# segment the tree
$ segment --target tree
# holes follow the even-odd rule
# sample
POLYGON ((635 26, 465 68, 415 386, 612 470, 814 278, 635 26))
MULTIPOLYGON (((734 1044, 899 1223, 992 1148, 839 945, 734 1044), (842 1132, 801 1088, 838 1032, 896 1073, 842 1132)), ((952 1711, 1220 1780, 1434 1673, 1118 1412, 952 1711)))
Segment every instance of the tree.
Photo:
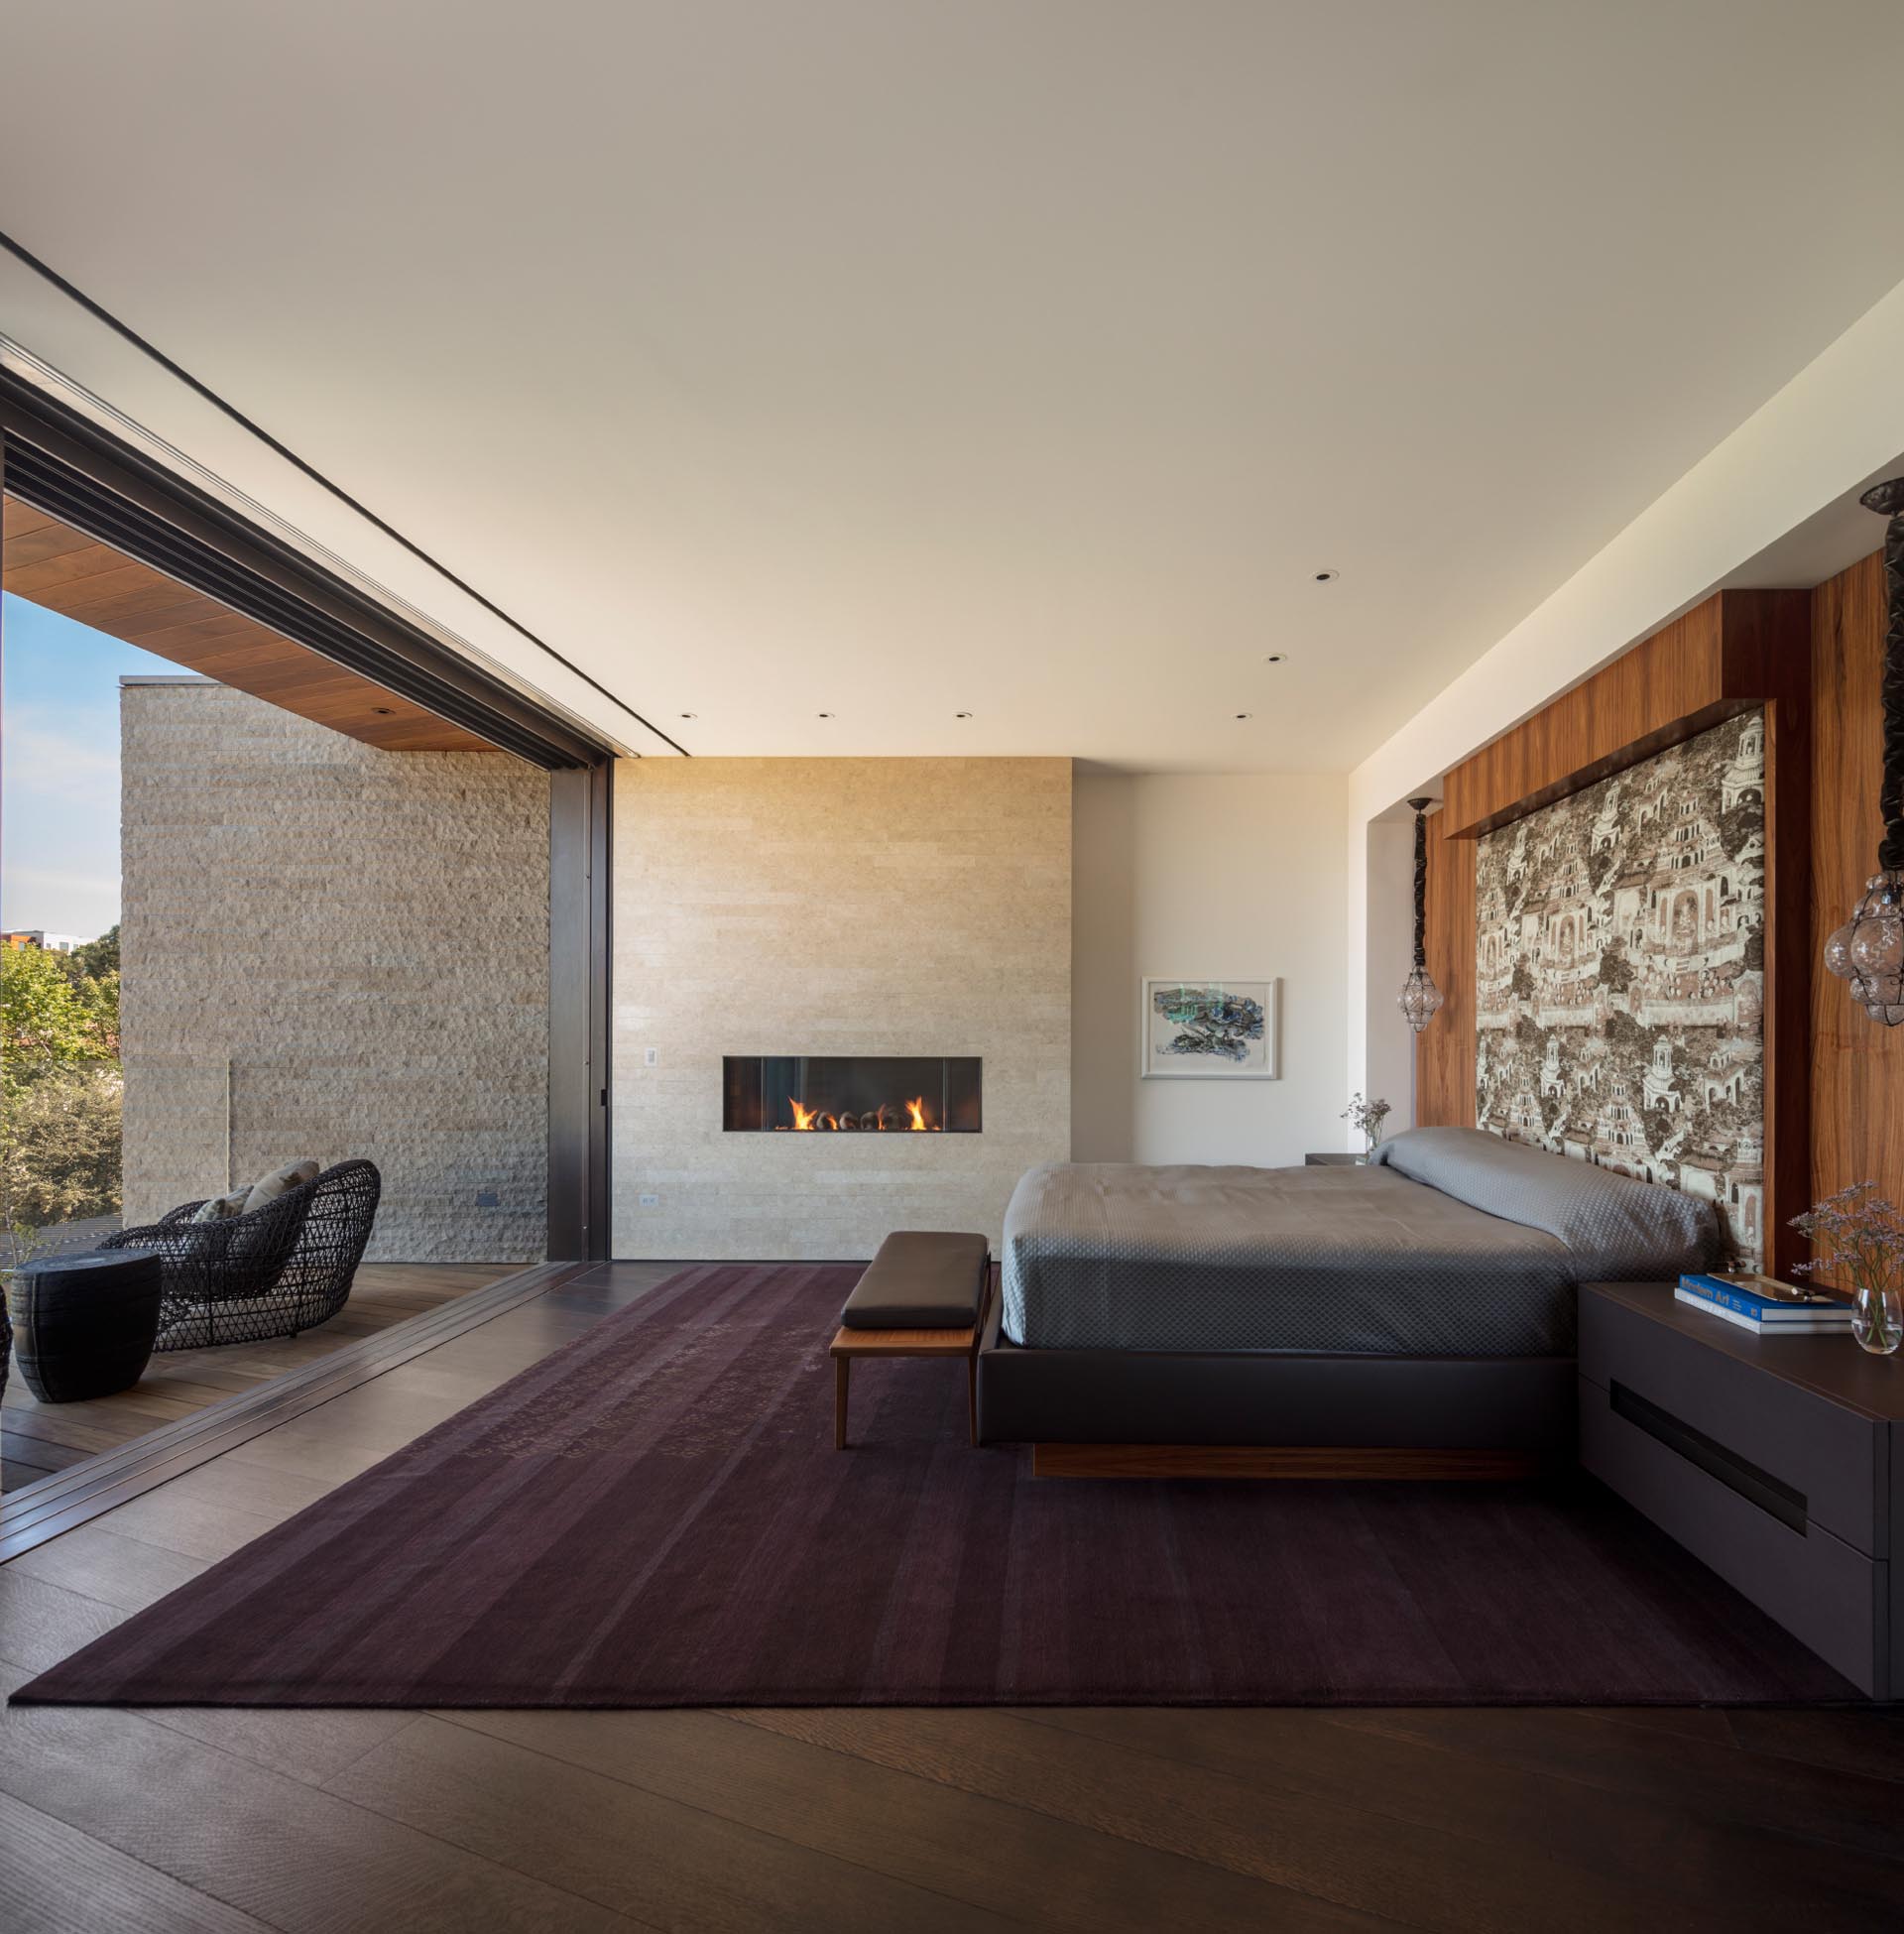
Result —
POLYGON ((6 1095, 0 1114, 0 1208, 8 1230, 37 1229, 74 1219, 116 1212, 121 1203, 121 1159, 122 1078, 116 1066, 99 1063, 63 1066, 6 1095))
POLYGON ((1636 971, 1626 954, 1624 942, 1616 939, 1608 943, 1602 953, 1599 968, 1599 980, 1601 988, 1610 994, 1629 991, 1633 983, 1636 971))
POLYGON ((76 983, 109 975, 116 977, 120 972, 120 926, 116 923, 98 938, 73 948, 70 952, 57 956, 68 978, 76 983))
POLYGON ((9 1090, 55 1067, 115 1058, 117 1050, 117 977, 75 985, 60 968, 59 956, 34 947, 0 951, 0 1071, 9 1090))
POLYGON ((1726 853, 1734 861, 1738 858, 1753 835, 1763 835, 1765 823, 1765 809, 1761 800, 1752 800, 1738 803, 1723 811, 1719 818, 1720 839, 1726 853))
POLYGON ((120 1205, 120 1137, 123 1085, 119 1065, 119 979, 116 930, 91 945, 97 973, 76 975, 69 971, 68 957, 34 947, 0 950, 0 1215, 13 1238, 14 1262, 20 1261, 20 1230, 115 1211, 120 1205))

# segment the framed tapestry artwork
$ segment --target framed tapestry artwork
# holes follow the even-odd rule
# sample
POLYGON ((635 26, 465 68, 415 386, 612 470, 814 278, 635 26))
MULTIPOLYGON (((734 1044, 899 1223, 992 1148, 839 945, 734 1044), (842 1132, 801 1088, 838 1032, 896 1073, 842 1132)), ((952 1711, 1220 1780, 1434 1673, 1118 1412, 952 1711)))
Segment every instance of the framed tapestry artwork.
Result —
POLYGON ((1277 979, 1235 980, 1208 978, 1145 977, 1141 983, 1140 1045, 1139 1071, 1142 1078, 1206 1078, 1223 1080, 1275 1078, 1277 1070, 1277 979))
POLYGON ((1758 1269, 1764 1247, 1765 723, 1755 709, 1481 839, 1477 867, 1477 1125, 1497 1135, 1702 1197, 1717 1205, 1740 1261, 1758 1269))

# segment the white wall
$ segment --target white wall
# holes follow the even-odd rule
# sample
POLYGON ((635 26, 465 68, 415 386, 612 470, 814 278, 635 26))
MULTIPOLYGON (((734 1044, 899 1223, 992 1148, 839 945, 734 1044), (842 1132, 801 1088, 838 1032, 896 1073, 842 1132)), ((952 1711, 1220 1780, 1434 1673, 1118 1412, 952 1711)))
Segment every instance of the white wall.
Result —
POLYGON ((1074 786, 1072 1048, 1073 1159, 1298 1164, 1307 1150, 1344 1148, 1342 1046, 1347 1024, 1341 829, 1348 799, 1344 778, 1304 776, 1107 776, 1079 774, 1074 786), (1281 977, 1280 1078, 1271 1081, 1140 1080, 1137 1068, 1139 983, 1143 976, 1281 977))
MULTIPOLYGON (((1405 812, 1371 821, 1367 826, 1368 886, 1368 972, 1363 994, 1367 1054, 1362 1080, 1349 1086, 1390 1101, 1393 1111, 1384 1126, 1385 1136, 1401 1132, 1414 1125, 1415 1036, 1398 1009, 1397 996, 1413 962, 1413 815, 1405 812)), ((1345 1123, 1342 1147, 1361 1148, 1363 1140, 1345 1123)))

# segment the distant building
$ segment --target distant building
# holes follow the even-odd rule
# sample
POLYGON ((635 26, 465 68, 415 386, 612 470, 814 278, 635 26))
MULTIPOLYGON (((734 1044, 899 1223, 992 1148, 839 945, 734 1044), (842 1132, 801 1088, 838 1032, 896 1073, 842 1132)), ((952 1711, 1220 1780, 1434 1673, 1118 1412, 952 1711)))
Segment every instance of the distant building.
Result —
POLYGON ((1737 804, 1764 805, 1764 729, 1762 713, 1749 716, 1741 736, 1735 757, 1722 777, 1722 808, 1728 812, 1737 804))
POLYGON ((1559 1036, 1549 1033, 1541 1069, 1541 1094, 1543 1098, 1561 1098, 1565 1088, 1565 1074, 1562 1065, 1559 1036))
POLYGON ((1654 1043, 1651 1065, 1642 1082, 1647 1109, 1668 1113, 1676 1112, 1680 1106, 1681 1096, 1674 1077, 1672 1041, 1663 1034, 1654 1043))
POLYGON ((1506 1140, 1524 1143, 1537 1147, 1545 1146, 1545 1123, 1539 1100, 1529 1089, 1522 1088, 1514 1096, 1509 1106, 1504 1134, 1506 1140))
POLYGON ((1616 1074, 1597 1119, 1589 1158, 1598 1165, 1644 1180, 1653 1179, 1652 1167, 1646 1158, 1651 1149, 1624 1077, 1616 1074))
POLYGON ((0 932, 0 947, 17 950, 29 948, 67 953, 90 943, 86 937, 47 932, 39 929, 17 929, 0 932))
POLYGON ((1734 1240, 1745 1252, 1757 1254, 1761 1244, 1764 1179, 1761 1145, 1755 1136, 1741 1136, 1734 1152, 1734 1159, 1729 1178, 1729 1200, 1725 1204, 1734 1240))
POLYGON ((1511 1029, 1517 1012, 1512 989, 1513 967, 1519 948, 1516 924, 1500 880, 1492 875, 1479 891, 1477 910, 1477 961, 1476 974, 1478 1025, 1483 1029, 1495 1027, 1511 1029))

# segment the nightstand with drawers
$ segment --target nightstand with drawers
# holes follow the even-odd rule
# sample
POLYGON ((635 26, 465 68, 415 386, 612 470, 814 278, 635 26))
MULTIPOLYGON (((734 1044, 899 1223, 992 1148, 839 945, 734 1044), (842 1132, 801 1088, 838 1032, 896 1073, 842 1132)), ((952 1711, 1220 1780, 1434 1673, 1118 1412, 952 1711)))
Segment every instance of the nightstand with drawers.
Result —
POLYGON ((1668 1283, 1594 1283, 1580 1293, 1580 1462, 1870 1696, 1882 1699, 1904 1695, 1904 1586, 1893 1578, 1904 1562, 1904 1360, 1870 1357, 1846 1334, 1765 1339, 1677 1301, 1668 1283))

